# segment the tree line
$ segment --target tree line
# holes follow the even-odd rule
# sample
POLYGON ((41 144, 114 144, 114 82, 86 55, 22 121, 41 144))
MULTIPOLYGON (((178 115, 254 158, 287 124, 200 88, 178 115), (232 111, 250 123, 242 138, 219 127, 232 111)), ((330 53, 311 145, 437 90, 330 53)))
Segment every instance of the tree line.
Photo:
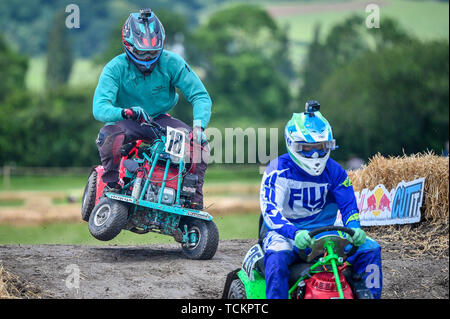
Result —
MULTIPOLYGON (((322 112, 332 125, 339 149, 333 156, 339 160, 346 160, 351 154, 365 159, 379 152, 386 155, 420 152, 429 149, 439 153, 448 137, 448 91, 449 63, 448 40, 422 41, 408 34, 393 19, 382 18, 382 29, 366 29, 363 17, 353 16, 336 25, 324 37, 318 24, 301 70, 295 70, 289 56, 289 40, 286 29, 278 24, 262 7, 251 5, 234 5, 215 12, 202 24, 192 27, 188 17, 163 9, 156 12, 166 28, 168 49, 181 40, 186 59, 200 74, 213 100, 213 113, 210 125, 222 129, 229 127, 279 127, 279 153, 285 153, 284 126, 293 112, 302 112, 307 99, 318 99, 322 106, 322 112)), ((28 59, 13 49, 0 37, 0 129, 0 165, 12 163, 25 166, 88 166, 99 162, 95 139, 102 124, 92 118, 92 98, 95 87, 68 87, 66 81, 73 59, 61 19, 56 16, 53 29, 52 44, 48 46, 47 91, 39 94, 27 91, 24 82, 28 59)), ((113 57, 123 52, 120 31, 125 17, 112 26, 106 49, 93 56, 94 61, 103 65, 113 57)), ((172 113, 189 124, 192 120, 192 108, 182 97, 172 113)))

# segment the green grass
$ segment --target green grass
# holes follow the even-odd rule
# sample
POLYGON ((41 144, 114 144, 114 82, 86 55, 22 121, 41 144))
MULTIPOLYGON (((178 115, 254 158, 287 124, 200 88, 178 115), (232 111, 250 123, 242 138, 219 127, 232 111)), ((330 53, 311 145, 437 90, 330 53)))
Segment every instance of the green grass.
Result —
POLYGON ((79 85, 84 86, 96 86, 101 72, 104 66, 94 64, 91 60, 85 59, 76 59, 73 66, 73 70, 70 76, 69 81, 69 85, 75 86, 79 85))
POLYGON ((88 174, 81 176, 12 176, 10 179, 10 184, 7 189, 4 184, 0 182, 0 191, 66 191, 84 189, 87 179, 88 174))
POLYGON ((220 165, 213 165, 208 168, 206 172, 205 179, 205 183, 221 183, 232 182, 249 183, 260 182, 262 177, 262 176, 259 172, 259 165, 250 165, 228 164, 222 164, 220 165))
MULTIPOLYGON (((0 178, 0 191, 68 191, 84 189, 88 176, 88 170, 85 175, 70 175, 64 176, 60 175, 50 176, 12 176, 10 179, 10 184, 7 189, 4 184, 0 178)), ((253 183, 259 183, 261 179, 262 175, 259 174, 259 166, 253 165, 213 165, 208 168, 205 178, 205 183, 223 183, 230 182, 253 183)))
POLYGON ((398 19, 401 25, 413 34, 424 40, 440 38, 449 38, 449 3, 441 1, 413 1, 397 0, 390 3, 381 14, 385 14, 388 16, 398 19))
MULTIPOLYGON (((87 223, 65 223, 51 224, 43 226, 24 226, 19 227, 7 225, 0 225, 0 244, 68 244, 91 245, 142 245, 154 243, 175 243, 172 237, 152 233, 141 235, 135 234, 128 231, 122 231, 114 240, 107 242, 99 241, 92 237, 89 232, 87 223)), ((220 240, 235 239, 257 238, 257 232, 259 213, 250 213, 248 214, 235 214, 227 216, 220 216, 214 219, 219 231, 220 240)))
MULTIPOLYGON (((383 1, 384 5, 380 6, 381 28, 383 17, 388 17, 396 19, 405 30, 423 40, 449 38, 449 2, 427 1, 390 0, 392 1, 383 1)), ((307 47, 299 42, 306 44, 312 40, 313 30, 316 24, 320 24, 322 37, 326 36, 333 26, 344 21, 348 17, 353 14, 367 15, 364 10, 358 10, 351 9, 344 11, 327 11, 304 14, 295 14, 288 16, 281 16, 276 18, 277 22, 282 26, 289 26, 289 38, 294 41, 291 54, 294 64, 299 65, 306 52, 307 47)), ((311 4, 311 1, 296 1, 300 4, 311 4)), ((271 5, 279 5, 279 3, 271 2, 265 4, 266 7, 271 5)))
MULTIPOLYGON (((69 85, 74 86, 96 86, 98 78, 102 69, 102 66, 96 65, 91 61, 87 59, 76 59, 72 67, 72 71, 69 80, 69 85)), ((46 65, 47 61, 45 55, 40 57, 34 57, 30 58, 25 81, 28 89, 37 92, 42 92, 45 88, 45 79, 46 65)))
MULTIPOLYGON (((386 4, 380 7, 381 27, 383 17, 390 17, 396 19, 404 29, 422 39, 449 38, 449 2, 425 1, 392 0, 383 2, 386 4)), ((282 25, 288 23, 290 27, 289 32, 290 39, 301 41, 310 42, 312 38, 314 26, 319 22, 322 26, 322 32, 327 33, 334 25, 343 21, 349 16, 356 13, 365 16, 367 15, 364 10, 349 10, 345 11, 338 11, 332 12, 328 11, 303 14, 298 14, 275 18, 282 25)))
POLYGON ((45 57, 35 57, 29 59, 29 62, 27 72, 25 78, 26 87, 30 90, 35 91, 42 91, 45 87, 45 83, 43 79, 45 79, 45 74, 46 62, 45 57))
POLYGON ((3 207, 16 207, 23 206, 25 201, 21 199, 0 199, 0 208, 3 207))
POLYGON ((82 194, 80 193, 78 198, 69 199, 67 196, 62 198, 56 198, 52 199, 52 204, 55 205, 63 205, 75 203, 75 202, 81 205, 82 201, 82 194))

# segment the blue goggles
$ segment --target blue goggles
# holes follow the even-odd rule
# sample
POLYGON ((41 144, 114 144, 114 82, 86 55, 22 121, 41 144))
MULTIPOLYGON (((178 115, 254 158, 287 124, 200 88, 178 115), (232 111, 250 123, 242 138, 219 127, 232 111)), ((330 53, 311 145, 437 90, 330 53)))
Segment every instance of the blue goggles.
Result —
POLYGON ((307 158, 320 157, 325 157, 328 153, 331 150, 335 150, 337 147, 334 139, 330 141, 329 141, 314 143, 294 143, 294 151, 295 151, 303 156, 307 158))

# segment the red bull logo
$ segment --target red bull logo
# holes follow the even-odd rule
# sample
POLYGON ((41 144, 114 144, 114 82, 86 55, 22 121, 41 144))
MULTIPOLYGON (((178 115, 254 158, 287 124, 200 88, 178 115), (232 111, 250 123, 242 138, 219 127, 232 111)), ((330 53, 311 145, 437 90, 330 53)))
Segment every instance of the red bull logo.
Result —
MULTIPOLYGON (((422 204, 424 189, 425 178, 421 178, 408 182, 402 181, 394 189, 389 192, 382 184, 378 185, 372 190, 364 189, 360 192, 356 192, 355 194, 360 216, 360 222, 362 226, 387 225, 413 223, 419 222, 421 217, 420 211, 422 204)), ((339 212, 335 225, 342 225, 342 218, 339 212)))
POLYGON ((389 192, 384 185, 377 185, 373 190, 365 189, 355 194, 360 214, 360 221, 362 226, 383 225, 411 223, 420 221, 420 208, 422 203, 424 184, 424 178, 420 178, 410 182, 400 182, 397 187, 389 192))
POLYGON ((393 191, 389 192, 383 185, 377 185, 372 191, 365 189, 360 193, 362 194, 356 193, 357 203, 361 214, 371 214, 376 217, 383 213, 391 213, 391 205, 393 198, 393 191))

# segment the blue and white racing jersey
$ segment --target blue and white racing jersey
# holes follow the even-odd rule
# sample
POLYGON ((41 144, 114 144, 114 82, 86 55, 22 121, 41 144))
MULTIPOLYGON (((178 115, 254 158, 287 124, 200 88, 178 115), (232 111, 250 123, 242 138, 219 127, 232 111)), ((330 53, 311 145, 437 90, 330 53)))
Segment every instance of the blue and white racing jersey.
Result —
POLYGON ((262 180, 260 196, 260 205, 265 225, 269 230, 273 230, 287 238, 294 239, 296 231, 301 229, 310 230, 320 227, 334 225, 339 208, 344 226, 354 228, 360 227, 359 214, 354 191, 350 180, 346 172, 335 160, 329 159, 322 174, 318 176, 311 176, 298 167, 291 159, 287 152, 269 163, 262 180))

